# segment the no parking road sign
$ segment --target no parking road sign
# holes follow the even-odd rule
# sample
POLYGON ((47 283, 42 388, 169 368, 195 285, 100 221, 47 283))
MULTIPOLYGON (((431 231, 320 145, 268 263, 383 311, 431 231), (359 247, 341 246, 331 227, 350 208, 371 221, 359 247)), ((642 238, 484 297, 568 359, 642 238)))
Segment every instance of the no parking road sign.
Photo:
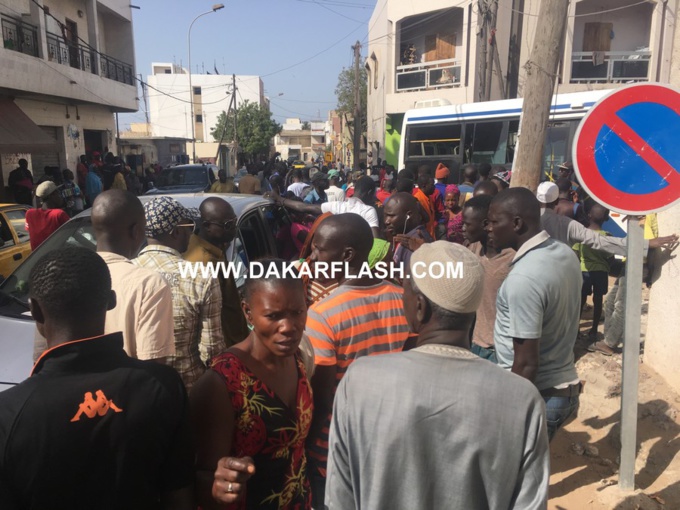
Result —
POLYGON ((588 113, 579 126, 573 148, 573 163, 579 180, 590 196, 609 208, 625 214, 640 215, 657 212, 670 206, 680 199, 680 93, 669 87, 656 84, 640 84, 621 88, 600 100, 588 113))
POLYGON ((643 253, 643 237, 636 216, 657 212, 670 206, 680 200, 680 93, 671 88, 656 84, 640 84, 622 88, 605 97, 594 106, 579 125, 573 152, 574 167, 581 184, 592 197, 609 208, 632 216, 628 221, 624 339, 621 411, 621 458, 619 474, 619 487, 624 490, 634 490, 638 403, 638 377, 640 346, 640 320, 643 253))

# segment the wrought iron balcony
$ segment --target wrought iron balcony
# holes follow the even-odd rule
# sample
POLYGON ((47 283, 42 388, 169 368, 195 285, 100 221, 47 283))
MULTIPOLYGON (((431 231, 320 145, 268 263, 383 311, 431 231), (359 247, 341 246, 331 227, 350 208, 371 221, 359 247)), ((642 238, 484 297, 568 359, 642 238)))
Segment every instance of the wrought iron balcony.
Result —
POLYGON ((651 57, 652 53, 648 51, 630 51, 628 52, 572 52, 572 61, 571 83, 620 83, 648 81, 651 57))
POLYGON ((94 74, 99 74, 100 76, 130 85, 134 85, 133 70, 132 66, 107 55, 99 53, 86 45, 70 43, 65 43, 63 37, 47 32, 48 60, 73 67, 94 74))
POLYGON ((450 87, 460 86, 461 74, 461 62, 455 59, 442 60, 399 66, 396 69, 396 92, 402 92, 420 90, 426 90, 450 87))
POLYGON ((8 16, 2 15, 1 20, 3 43, 4 48, 36 57, 39 56, 37 40, 37 27, 20 20, 15 19, 8 16))

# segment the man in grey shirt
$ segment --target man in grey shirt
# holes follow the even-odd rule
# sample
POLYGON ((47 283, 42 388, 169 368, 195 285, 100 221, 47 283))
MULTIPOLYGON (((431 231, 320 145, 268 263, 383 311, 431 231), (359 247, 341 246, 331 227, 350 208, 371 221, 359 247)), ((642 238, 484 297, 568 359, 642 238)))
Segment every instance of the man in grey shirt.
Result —
MULTIPOLYGON (((559 200, 559 190, 556 184, 549 182, 544 182, 539 185, 537 193, 537 198, 541 204, 540 228, 544 230, 554 239, 566 244, 570 247, 578 242, 593 249, 604 251, 613 255, 626 256, 627 246, 627 239, 610 236, 603 236, 592 230, 585 227, 577 221, 569 217, 556 214, 554 209, 559 200)), ((644 254, 646 255, 649 248, 661 248, 678 241, 678 235, 672 235, 644 241, 644 254)))
POLYGON ((411 330, 418 335, 418 346, 412 351, 358 359, 349 367, 336 392, 330 435, 328 468, 325 503, 331 510, 356 508, 402 510, 423 509, 546 509, 549 478, 549 454, 544 405, 536 388, 530 383, 469 352, 469 332, 474 313, 481 300, 484 271, 477 257, 463 246, 443 241, 421 246, 412 256, 410 266, 447 261, 463 263, 462 277, 455 279, 433 278, 405 279, 404 308, 411 330))
POLYGON ((516 252, 511 264, 511 270, 498 292, 494 341, 499 365, 533 382, 546 402, 549 435, 551 439, 558 428, 575 413, 578 407, 581 385, 575 368, 573 349, 578 334, 582 280, 579 260, 568 246, 553 239, 540 228, 540 205, 533 193, 525 188, 512 188, 500 192, 492 201, 489 209, 487 232, 496 249, 513 248, 516 252))

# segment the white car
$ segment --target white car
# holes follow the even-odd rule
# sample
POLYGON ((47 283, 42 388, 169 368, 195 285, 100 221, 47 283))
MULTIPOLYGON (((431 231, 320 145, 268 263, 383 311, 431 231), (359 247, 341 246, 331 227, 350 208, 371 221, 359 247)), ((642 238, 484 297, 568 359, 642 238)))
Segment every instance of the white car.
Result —
MULTIPOLYGON (((90 210, 86 210, 61 227, 41 245, 5 280, 0 285, 0 391, 17 384, 29 376, 34 360, 34 343, 36 329, 28 308, 28 280, 31 269, 48 252, 68 246, 80 246, 95 250, 96 244, 90 218, 90 210)), ((238 234, 226 253, 228 260, 248 262, 262 258, 279 256, 275 235, 282 226, 290 224, 290 220, 284 210, 275 206, 272 201, 258 196, 231 194, 197 194, 172 195, 187 208, 197 208, 205 198, 216 197, 226 200, 233 208, 238 220, 238 234)), ((139 197, 142 202, 146 202, 154 196, 139 197)), ((243 284, 243 278, 237 284, 243 284)))

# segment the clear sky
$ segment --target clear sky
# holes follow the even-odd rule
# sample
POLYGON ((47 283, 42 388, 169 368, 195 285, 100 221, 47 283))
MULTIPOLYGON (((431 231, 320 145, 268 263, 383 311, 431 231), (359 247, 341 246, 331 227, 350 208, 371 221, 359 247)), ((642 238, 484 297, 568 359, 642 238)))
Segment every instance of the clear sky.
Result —
MULTIPOLYGON (((367 52, 368 23, 377 0, 221 0, 225 8, 202 17, 194 23, 191 34, 193 72, 213 71, 215 64, 220 74, 257 75, 262 77, 266 95, 271 98, 274 117, 281 124, 286 117, 299 117, 304 120, 325 119, 336 103, 335 90, 338 75, 342 68, 351 66, 353 58, 351 47, 357 40, 362 41, 362 61, 367 52)), ((146 81, 152 62, 173 62, 188 67, 187 35, 190 23, 197 15, 210 10, 215 2, 203 0, 131 0, 131 4, 142 8, 132 10, 134 31, 137 73, 146 81)), ((144 103, 140 100, 137 114, 120 114, 121 131, 131 122, 144 122, 144 103)))

